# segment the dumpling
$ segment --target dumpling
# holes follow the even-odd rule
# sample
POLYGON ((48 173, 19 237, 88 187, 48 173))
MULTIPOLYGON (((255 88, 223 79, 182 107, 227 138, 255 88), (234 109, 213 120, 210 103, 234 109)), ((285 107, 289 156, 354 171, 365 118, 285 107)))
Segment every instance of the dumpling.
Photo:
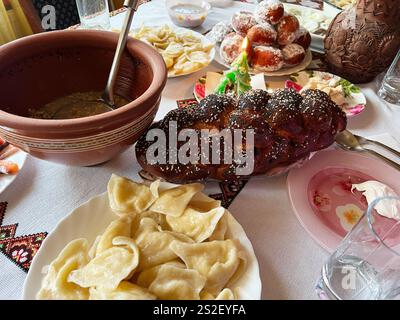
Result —
POLYGON ((122 281, 116 289, 112 290, 107 290, 103 288, 89 288, 90 296, 89 300, 154 300, 158 298, 149 292, 148 290, 132 283, 127 281, 122 281))
POLYGON ((153 211, 147 210, 135 216, 132 222, 131 227, 131 235, 135 235, 137 232, 141 222, 143 218, 149 218, 155 221, 158 226, 159 229, 164 230, 170 230, 170 228, 166 220, 166 216, 163 214, 158 213, 153 211))
POLYGON ((225 288, 224 290, 220 292, 220 294, 214 299, 217 300, 235 300, 235 296, 231 289, 225 288))
POLYGON ((219 207, 221 207, 221 201, 217 200, 214 199, 208 196, 201 192, 195 194, 191 200, 189 204, 190 207, 201 212, 207 212, 219 207))
POLYGON ((178 268, 186 269, 186 265, 180 261, 178 260, 173 260, 175 261, 170 261, 162 265, 159 265, 145 270, 140 273, 137 278, 135 282, 140 286, 146 288, 148 288, 155 279, 157 276, 160 269, 163 265, 167 265, 174 266, 178 268))
POLYGON ((228 213, 225 209, 225 214, 222 216, 212 234, 208 239, 210 241, 221 240, 225 240, 226 235, 228 228, 228 213))
POLYGON ((194 270, 184 269, 169 265, 162 265, 159 270, 157 276, 148 289, 159 298, 163 300, 200 300, 200 293, 204 286, 206 279, 198 271, 194 270))
POLYGON ((89 261, 88 250, 89 245, 87 239, 78 239, 71 242, 63 249, 59 255, 50 265, 47 273, 43 281, 41 290, 37 293, 37 299, 42 300, 87 300, 89 297, 89 293, 88 289, 79 286, 73 283, 68 282, 68 277, 72 271, 82 267, 89 261))
POLYGON ((156 212, 177 217, 181 216, 191 200, 192 200, 193 196, 202 191, 204 187, 202 184, 194 183, 196 184, 190 184, 184 185, 161 191, 159 197, 151 207, 150 210, 156 212))
POLYGON ((192 244, 179 242, 175 241, 171 243, 170 247, 186 264, 187 268, 196 270, 208 280, 204 288, 212 294, 217 295, 226 285, 235 274, 240 264, 240 258, 241 256, 237 244, 232 240, 227 240, 223 241, 216 241, 192 244))
POLYGON ((159 181, 154 182, 150 187, 113 174, 108 184, 108 193, 110 206, 113 211, 120 215, 135 214, 140 213, 146 210, 154 203, 158 196, 158 189, 159 181))
POLYGON ((181 216, 177 217, 171 216, 167 216, 167 221, 172 230, 176 232, 185 234, 197 242, 202 242, 208 238, 212 235, 219 221, 224 214, 225 210, 223 207, 218 207, 208 212, 200 212, 190 207, 188 207, 181 216))
POLYGON ((123 217, 112 222, 107 228, 104 233, 101 237, 97 245, 96 254, 98 254, 114 246, 112 242, 115 237, 130 237, 131 233, 131 223, 132 219, 129 217, 123 217))
POLYGON ((235 300, 235 298, 234 294, 231 289, 226 288, 220 292, 217 297, 215 297, 211 294, 208 292, 204 290, 200 293, 200 299, 203 300, 235 300))
POLYGON ((177 255, 170 249, 170 243, 175 240, 187 242, 193 242, 192 239, 184 235, 166 231, 161 231, 157 223, 153 219, 147 218, 143 218, 140 222, 139 226, 134 237, 136 243, 140 249, 140 261, 139 270, 144 270, 160 264, 176 259, 177 255))
POLYGON ((215 297, 207 291, 203 290, 200 294, 200 300, 215 300, 215 297))
POLYGON ((74 271, 69 275, 68 280, 84 288, 99 286, 109 290, 113 290, 117 288, 121 281, 129 278, 133 274, 139 263, 139 250, 138 248, 132 239, 125 237, 117 237, 113 239, 113 247, 101 252, 85 266, 83 268, 74 271))
POLYGON ((89 260, 93 259, 95 257, 98 245, 100 241, 102 236, 97 236, 95 240, 90 248, 88 252, 89 260))
POLYGON ((146 218, 150 218, 154 220, 161 228, 161 229, 166 230, 169 228, 168 224, 166 220, 166 216, 163 214, 158 213, 153 211, 145 211, 139 215, 140 217, 140 219, 146 218))

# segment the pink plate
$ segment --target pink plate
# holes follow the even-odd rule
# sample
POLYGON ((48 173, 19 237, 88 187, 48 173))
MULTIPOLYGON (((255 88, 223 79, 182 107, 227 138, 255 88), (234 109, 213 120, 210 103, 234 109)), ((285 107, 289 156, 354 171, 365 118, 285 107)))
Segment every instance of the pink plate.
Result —
POLYGON ((367 207, 365 199, 359 191, 351 192, 351 185, 369 180, 375 180, 390 186, 396 193, 400 194, 400 172, 383 162, 373 157, 357 153, 330 149, 317 153, 301 167, 291 170, 288 176, 287 183, 290 200, 294 211, 301 224, 317 243, 330 252, 334 251, 347 233, 356 223, 367 207))

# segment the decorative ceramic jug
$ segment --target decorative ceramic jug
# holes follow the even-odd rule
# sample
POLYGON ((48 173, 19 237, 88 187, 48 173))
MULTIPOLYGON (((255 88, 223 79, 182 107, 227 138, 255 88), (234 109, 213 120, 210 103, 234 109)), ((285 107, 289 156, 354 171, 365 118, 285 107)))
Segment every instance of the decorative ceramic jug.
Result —
POLYGON ((363 83, 370 82, 378 74, 390 65, 399 49, 400 49, 400 0, 358 0, 355 5, 351 8, 338 14, 329 27, 325 41, 326 58, 330 72, 338 75, 354 83, 363 83))

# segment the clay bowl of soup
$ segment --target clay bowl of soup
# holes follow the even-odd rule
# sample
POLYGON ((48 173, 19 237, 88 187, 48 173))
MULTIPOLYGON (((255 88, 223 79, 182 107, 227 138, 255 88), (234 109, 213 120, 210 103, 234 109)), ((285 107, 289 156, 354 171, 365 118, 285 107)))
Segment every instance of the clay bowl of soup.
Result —
POLYGON ((12 144, 38 158, 64 164, 78 166, 89 166, 106 162, 132 145, 146 131, 153 121, 159 106, 162 91, 166 84, 167 72, 163 59, 152 47, 140 41, 130 38, 123 56, 115 88, 116 99, 119 104, 116 110, 98 114, 88 112, 88 104, 84 100, 89 100, 104 90, 112 62, 119 34, 102 31, 68 30, 45 33, 27 37, 0 47, 0 135, 12 144), (51 113, 62 105, 83 98, 82 108, 77 104, 65 118, 54 117, 51 113))

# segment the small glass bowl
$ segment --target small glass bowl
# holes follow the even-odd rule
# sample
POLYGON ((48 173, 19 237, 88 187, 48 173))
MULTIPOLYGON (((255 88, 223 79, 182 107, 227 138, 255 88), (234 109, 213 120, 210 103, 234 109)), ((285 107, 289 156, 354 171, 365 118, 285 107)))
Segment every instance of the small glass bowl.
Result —
POLYGON ((183 27, 190 28, 194 28, 200 26, 205 20, 211 9, 211 5, 207 1, 199 0, 167 0, 166 5, 170 17, 174 24, 183 27))

